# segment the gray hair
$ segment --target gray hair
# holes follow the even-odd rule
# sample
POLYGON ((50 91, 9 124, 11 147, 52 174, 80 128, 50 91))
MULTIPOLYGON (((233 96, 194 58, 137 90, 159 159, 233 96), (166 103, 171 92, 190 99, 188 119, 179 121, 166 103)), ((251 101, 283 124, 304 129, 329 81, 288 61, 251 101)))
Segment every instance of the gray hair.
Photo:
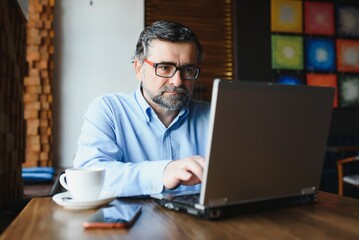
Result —
POLYGON ((150 26, 146 27, 141 33, 138 40, 136 45, 136 49, 134 59, 138 59, 142 63, 146 56, 148 47, 152 40, 157 39, 170 42, 176 43, 191 42, 195 43, 197 50, 197 63, 201 62, 203 55, 203 50, 195 33, 187 27, 179 23, 164 21, 157 21, 150 26))

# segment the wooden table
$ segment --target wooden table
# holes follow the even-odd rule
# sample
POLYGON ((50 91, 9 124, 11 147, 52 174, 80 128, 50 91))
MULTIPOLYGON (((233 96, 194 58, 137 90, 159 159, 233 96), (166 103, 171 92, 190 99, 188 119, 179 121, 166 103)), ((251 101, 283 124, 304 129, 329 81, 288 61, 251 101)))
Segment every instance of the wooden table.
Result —
POLYGON ((0 239, 77 239, 200 239, 320 239, 359 239, 359 200, 322 192, 319 192, 319 202, 315 205, 292 207, 256 213, 238 215, 233 217, 217 221, 208 221, 192 216, 165 209, 150 200, 143 201, 142 213, 135 224, 130 229, 90 230, 85 230, 82 226, 83 221, 96 211, 94 210, 67 210, 55 204, 50 197, 32 199, 20 214, 5 231, 0 239))

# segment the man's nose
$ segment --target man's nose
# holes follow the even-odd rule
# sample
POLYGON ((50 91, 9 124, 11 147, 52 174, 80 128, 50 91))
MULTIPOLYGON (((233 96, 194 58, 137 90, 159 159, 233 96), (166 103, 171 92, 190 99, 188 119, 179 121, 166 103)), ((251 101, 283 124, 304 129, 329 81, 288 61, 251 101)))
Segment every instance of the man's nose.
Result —
POLYGON ((181 74, 179 70, 177 70, 175 74, 171 79, 170 77, 170 83, 174 85, 176 87, 177 87, 181 86, 183 81, 181 77, 181 74))

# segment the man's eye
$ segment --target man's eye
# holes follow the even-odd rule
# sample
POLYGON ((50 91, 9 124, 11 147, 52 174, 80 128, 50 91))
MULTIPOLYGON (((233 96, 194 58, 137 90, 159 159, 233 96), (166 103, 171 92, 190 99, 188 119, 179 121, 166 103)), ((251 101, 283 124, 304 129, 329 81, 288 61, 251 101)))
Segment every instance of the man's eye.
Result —
POLYGON ((170 67, 166 66, 160 66, 160 69, 162 70, 166 70, 170 67))
POLYGON ((168 65, 159 65, 158 68, 159 70, 164 72, 169 71, 171 71, 173 67, 174 66, 168 65))
POLYGON ((195 72, 195 68, 191 67, 186 67, 185 70, 186 73, 191 74, 195 72))

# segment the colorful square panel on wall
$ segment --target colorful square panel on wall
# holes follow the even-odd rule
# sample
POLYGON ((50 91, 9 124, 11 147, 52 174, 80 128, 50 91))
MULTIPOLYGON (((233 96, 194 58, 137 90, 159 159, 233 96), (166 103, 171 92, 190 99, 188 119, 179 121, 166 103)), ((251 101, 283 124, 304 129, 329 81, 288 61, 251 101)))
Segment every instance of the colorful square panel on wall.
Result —
POLYGON ((350 40, 338 39, 337 42, 337 65, 338 71, 349 72, 359 72, 359 40, 350 40))
POLYGON ((299 85, 303 84, 303 76, 298 74, 282 73, 278 73, 276 77, 276 82, 283 84, 292 85, 299 85))
POLYGON ((343 107, 359 107, 359 77, 358 75, 354 76, 356 75, 351 76, 347 75, 348 76, 340 76, 339 79, 339 85, 340 93, 339 91, 340 106, 343 107))
POLYGON ((338 107, 338 93, 337 76, 334 74, 307 74, 307 85, 316 86, 320 86, 331 87, 335 88, 335 96, 333 102, 333 106, 334 108, 338 107))
POLYGON ((359 6, 339 5, 337 7, 337 18, 336 16, 337 22, 337 35, 343 37, 353 37, 358 38, 359 36, 359 6))
POLYGON ((306 48, 306 66, 307 70, 312 71, 331 71, 335 70, 335 53, 334 42, 332 39, 322 38, 305 38, 306 44, 305 43, 306 48))
POLYGON ((303 38, 300 36, 276 35, 272 35, 272 68, 277 69, 281 69, 302 70, 303 68, 303 38))
POLYGON ((275 32, 302 33, 302 2, 297 0, 271 0, 271 30, 275 32))
POLYGON ((305 33, 308 34, 333 35, 334 33, 334 3, 316 2, 304 2, 305 29, 305 33))

